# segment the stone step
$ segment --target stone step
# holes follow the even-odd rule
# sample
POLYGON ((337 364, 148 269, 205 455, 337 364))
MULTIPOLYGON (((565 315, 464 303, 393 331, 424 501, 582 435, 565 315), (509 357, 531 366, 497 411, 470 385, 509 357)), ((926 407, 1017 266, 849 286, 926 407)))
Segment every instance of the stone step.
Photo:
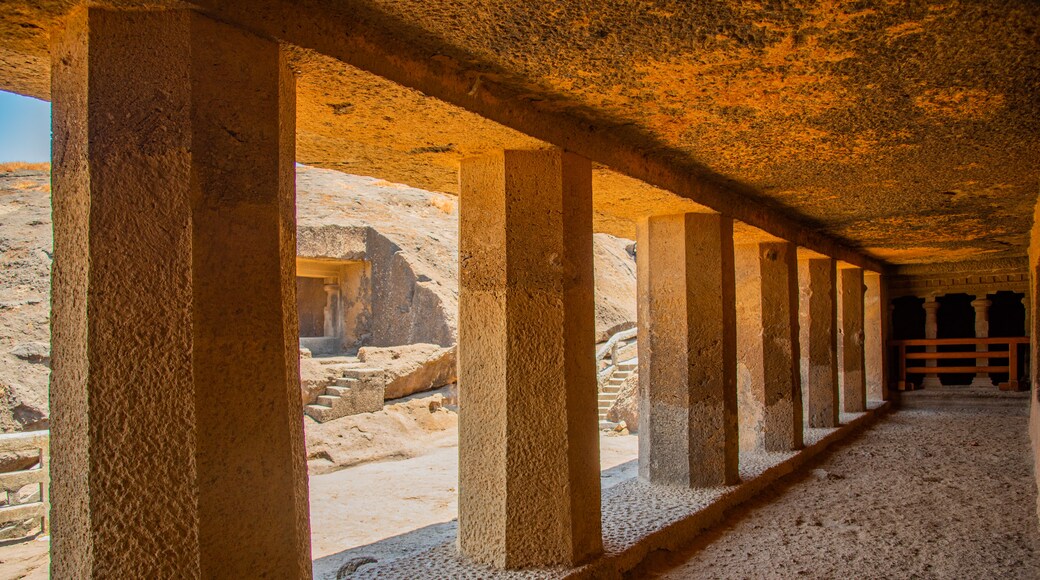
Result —
POLYGON ((630 372, 635 370, 639 367, 637 363, 618 363, 617 367, 619 371, 626 371, 630 372))
POLYGON ((615 395, 620 392, 620 388, 615 385, 605 385, 600 392, 600 394, 611 394, 615 395))
POLYGON ((319 395, 316 400, 315 404, 331 408, 334 406, 337 401, 341 400, 341 397, 324 395, 319 395))
POLYGON ((304 413, 319 422, 323 422, 327 420, 332 410, 331 408, 326 406, 313 404, 304 405, 304 413))
POLYGON ((347 377, 339 377, 341 378, 336 378, 334 382, 335 386, 346 387, 351 387, 355 385, 359 382, 357 378, 347 377))
POLYGON ((359 367, 360 368, 343 369, 343 377, 356 380, 370 377, 373 375, 382 375, 383 371, 382 369, 363 367, 365 368, 359 367))
POLYGON ((351 391, 351 387, 341 386, 330 386, 325 389, 324 394, 329 396, 338 397, 342 397, 351 391))

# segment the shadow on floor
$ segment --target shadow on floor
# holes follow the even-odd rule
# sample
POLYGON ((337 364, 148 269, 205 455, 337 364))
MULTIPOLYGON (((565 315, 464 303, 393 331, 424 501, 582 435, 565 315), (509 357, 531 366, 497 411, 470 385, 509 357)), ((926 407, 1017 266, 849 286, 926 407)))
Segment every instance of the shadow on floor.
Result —
POLYGON ((400 535, 390 537, 371 544, 350 549, 314 560, 312 564, 312 569, 315 580, 341 580, 352 577, 353 573, 373 565, 384 564, 402 558, 411 556, 436 546, 455 542, 458 526, 457 519, 446 522, 429 525, 400 535))
MULTIPOLYGON (((343 580, 352 577, 354 573, 373 566, 384 565, 395 560, 411 556, 435 547, 455 542, 458 526, 457 519, 446 522, 429 525, 406 533, 391 537, 366 545, 353 548, 314 560, 312 564, 312 569, 315 580, 343 580)), ((632 460, 601 471, 601 489, 608 489, 626 480, 636 477, 638 473, 638 460, 632 460)))

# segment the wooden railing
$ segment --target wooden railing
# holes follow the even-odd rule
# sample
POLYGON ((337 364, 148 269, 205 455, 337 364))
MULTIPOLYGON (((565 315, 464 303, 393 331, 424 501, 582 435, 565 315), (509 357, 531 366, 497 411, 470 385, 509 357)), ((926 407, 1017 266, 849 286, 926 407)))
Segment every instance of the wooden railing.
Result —
POLYGON ((907 381, 907 374, 917 374, 932 375, 942 373, 1009 373, 1008 381, 1000 384, 1003 390, 1019 390, 1019 379, 1022 375, 1019 363, 1018 344, 1029 344, 1029 337, 998 337, 993 338, 924 339, 892 340, 887 344, 892 347, 898 347, 899 376, 898 389, 903 390, 913 389, 913 384, 907 381), (938 347, 941 346, 971 346, 976 350, 932 352, 908 352, 908 347, 938 347), (967 359, 986 360, 988 364, 968 366, 941 366, 940 361, 952 359, 967 359), (936 366, 908 366, 917 361, 932 361, 936 361, 936 366), (1007 359, 1007 365, 994 365, 988 362, 992 359, 1007 359), (1007 345, 1007 350, 989 350, 994 345, 1007 345), (983 345, 987 350, 977 350, 983 345))
POLYGON ((0 453, 16 453, 29 451, 38 453, 38 463, 30 469, 0 473, 0 487, 7 496, 8 501, 6 506, 0 508, 0 525, 12 522, 18 522, 35 518, 40 518, 41 533, 45 535, 49 533, 49 431, 33 431, 20 433, 0 434, 0 453), (12 504, 11 500, 20 489, 29 484, 37 484, 41 487, 39 501, 21 504, 12 504))

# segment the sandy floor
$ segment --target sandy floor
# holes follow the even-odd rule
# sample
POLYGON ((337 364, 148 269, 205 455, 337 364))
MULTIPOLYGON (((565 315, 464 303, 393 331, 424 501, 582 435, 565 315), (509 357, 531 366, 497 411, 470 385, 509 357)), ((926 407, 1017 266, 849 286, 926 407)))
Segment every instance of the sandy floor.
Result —
MULTIPOLYGON (((408 544, 423 545, 445 534, 454 534, 454 526, 448 523, 457 516, 457 446, 433 447, 425 454, 407 459, 360 464, 331 473, 310 476, 312 555, 317 560, 395 536, 408 537, 408 544), (427 539, 420 539, 416 531, 427 530, 427 539)), ((0 580, 24 579, 39 580, 48 578, 47 570, 49 542, 43 539, 0 546, 0 580)), ((606 436, 601 437, 601 464, 604 471, 604 487, 635 475, 634 459, 637 455, 637 438, 633 436, 606 436)), ((390 542, 384 549, 396 550, 397 546, 390 542)))
MULTIPOLYGON (((1025 407, 990 405, 973 409, 901 410, 831 454, 803 476, 739 509, 721 529, 710 532, 682 553, 657 553, 630 575, 634 578, 1040 578, 1040 540, 1035 509, 1036 495, 1029 458, 1025 407)), ((390 557, 450 538, 455 532, 457 447, 439 446, 422 455, 402 460, 367 463, 310 478, 313 552, 318 577, 328 577, 348 561, 390 557)), ((34 541, 0 547, 0 579, 17 578, 46 579, 47 541, 34 541)), ((601 442, 604 487, 635 475, 636 436, 602 437, 601 442)))
POLYGON ((1027 416, 1024 404, 1013 407, 992 406, 975 409, 901 410, 824 459, 814 470, 791 484, 761 497, 737 512, 723 527, 708 534, 682 553, 657 553, 630 575, 634 578, 1030 578, 1040 578, 1040 539, 1036 511, 1036 488, 1028 455, 1027 416))
MULTIPOLYGON (((312 476, 310 480, 312 543, 312 555, 315 560, 352 548, 369 544, 421 528, 449 521, 457 517, 458 449, 453 446, 436 449, 425 455, 400 461, 387 461, 364 464, 328 474, 312 476)), ((601 436, 601 467, 605 470, 635 459, 637 455, 637 438, 633 436, 601 436)), ((628 477, 635 476, 634 467, 628 477)))

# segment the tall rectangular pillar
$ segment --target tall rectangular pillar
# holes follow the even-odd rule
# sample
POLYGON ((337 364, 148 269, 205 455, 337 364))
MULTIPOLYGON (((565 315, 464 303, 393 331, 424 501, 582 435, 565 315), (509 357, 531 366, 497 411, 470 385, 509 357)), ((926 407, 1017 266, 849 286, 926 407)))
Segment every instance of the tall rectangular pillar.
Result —
POLYGON ((640 395, 639 476, 653 483, 705 487, 733 484, 739 481, 737 426, 735 303, 733 271, 733 220, 717 214, 692 214, 651 217, 639 222, 637 233, 637 297, 640 395))
POLYGON ((463 161, 460 174, 459 421, 459 548, 464 554, 479 561, 506 568, 577 563, 601 552, 599 453, 594 327, 591 162, 576 155, 557 151, 511 151, 463 161))
POLYGON ((763 242, 755 244, 737 246, 735 257, 737 316, 738 376, 740 442, 744 450, 786 451, 803 447, 803 438, 798 317, 799 297, 796 246, 788 242, 763 242))
POLYGON ((838 274, 839 284, 839 315, 840 357, 839 380, 841 392, 842 410, 849 413, 862 412, 866 410, 866 396, 864 336, 864 298, 863 269, 855 267, 841 267, 838 274))
POLYGON ((52 40, 54 273, 52 283, 51 473, 52 533, 52 578, 309 578, 311 573, 307 489, 299 379, 295 290, 294 87, 291 71, 278 45, 187 11, 117 11, 79 7, 52 40))
POLYGON ((805 426, 817 428, 832 428, 839 425, 839 409, 837 341, 837 282, 835 262, 832 258, 811 257, 798 260, 800 290, 799 321, 802 397, 805 426))
POLYGON ((887 336, 888 317, 887 296, 884 279, 881 273, 865 271, 864 276, 865 293, 864 298, 864 369, 867 394, 867 400, 886 401, 888 397, 887 336))

